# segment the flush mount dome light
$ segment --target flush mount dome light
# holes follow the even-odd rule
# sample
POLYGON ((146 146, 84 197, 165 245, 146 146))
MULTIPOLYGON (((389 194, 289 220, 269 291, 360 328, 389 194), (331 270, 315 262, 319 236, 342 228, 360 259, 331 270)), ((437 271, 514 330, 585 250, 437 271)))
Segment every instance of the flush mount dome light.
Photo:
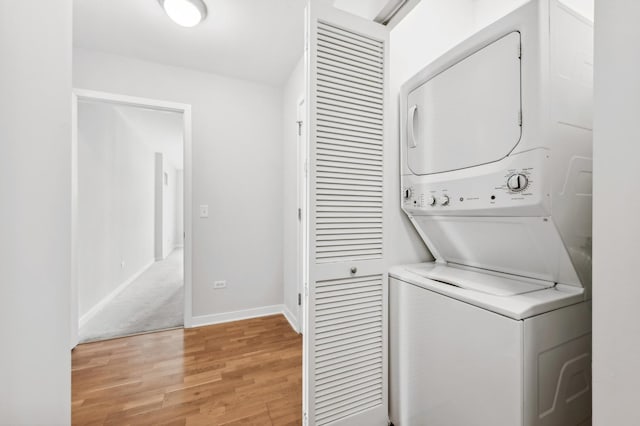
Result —
POLYGON ((207 17, 207 8, 203 0, 158 0, 160 4, 171 19, 176 23, 184 27, 194 27, 207 17))

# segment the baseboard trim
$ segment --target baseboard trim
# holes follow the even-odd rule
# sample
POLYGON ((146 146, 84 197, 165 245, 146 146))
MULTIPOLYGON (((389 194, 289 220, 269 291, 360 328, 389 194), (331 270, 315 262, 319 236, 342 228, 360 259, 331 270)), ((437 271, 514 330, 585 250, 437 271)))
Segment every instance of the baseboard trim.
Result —
POLYGON ((218 324, 235 321, 279 314, 284 314, 284 305, 272 305, 256 308, 215 314, 196 316, 192 317, 191 327, 198 327, 218 324))
POLYGON ((171 249, 170 248, 165 256, 163 252, 163 254, 161 258, 157 258, 157 256, 155 260, 157 262, 162 261, 166 259, 177 249, 183 249, 184 247, 184 245, 173 245, 171 249))
POLYGON ((283 304, 283 314, 288 321, 293 330, 297 333, 300 334, 300 332, 297 319, 295 321, 296 315, 295 317, 285 304, 284 306, 283 304))
POLYGON ((155 263, 155 260, 151 260, 144 266, 142 268, 121 284, 97 303, 88 311, 80 317, 79 322, 79 328, 83 327, 88 321, 92 318, 108 303, 112 300, 119 294, 128 286, 138 278, 148 269, 155 263))

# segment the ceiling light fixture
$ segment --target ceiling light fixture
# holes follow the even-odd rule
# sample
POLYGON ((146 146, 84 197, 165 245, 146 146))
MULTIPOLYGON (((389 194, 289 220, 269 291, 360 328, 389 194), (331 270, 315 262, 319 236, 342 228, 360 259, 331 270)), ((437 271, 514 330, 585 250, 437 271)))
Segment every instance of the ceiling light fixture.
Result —
POLYGON ((197 25, 207 17, 207 7, 203 0, 158 0, 160 4, 171 19, 176 23, 184 27, 193 27, 197 25))

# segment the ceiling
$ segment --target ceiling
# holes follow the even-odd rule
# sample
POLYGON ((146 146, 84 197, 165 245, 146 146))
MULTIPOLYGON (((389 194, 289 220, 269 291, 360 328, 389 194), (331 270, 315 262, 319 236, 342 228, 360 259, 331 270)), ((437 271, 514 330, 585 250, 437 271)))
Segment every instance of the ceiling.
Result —
POLYGON ((208 16, 201 24, 193 28, 183 28, 172 22, 156 0, 74 0, 74 46, 181 67, 188 68, 279 86, 285 82, 303 53, 304 37, 304 14, 305 0, 205 0, 208 8, 208 16))
MULTIPOLYGON (((208 17, 199 25, 192 28, 184 28, 172 22, 156 0, 74 0, 74 46, 109 53, 175 66, 199 70, 236 78, 280 86, 284 84, 303 53, 304 45, 304 10, 307 0, 204 0, 208 8, 208 17)), ((396 4, 399 0, 313 0, 329 4, 372 21, 383 8, 396 4)))
POLYGON ((393 0, 334 0, 333 5, 337 8, 362 17, 372 20, 390 3, 397 3, 393 0))

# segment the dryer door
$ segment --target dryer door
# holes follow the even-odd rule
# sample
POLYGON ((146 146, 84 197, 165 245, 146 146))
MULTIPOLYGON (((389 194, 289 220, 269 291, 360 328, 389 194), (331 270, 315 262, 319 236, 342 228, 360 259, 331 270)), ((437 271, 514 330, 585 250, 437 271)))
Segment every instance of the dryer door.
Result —
POLYGON ((430 78, 424 83, 409 93, 407 100, 407 164, 414 174, 423 175, 461 169, 500 160, 508 155, 519 142, 521 135, 521 76, 520 49, 521 37, 519 32, 512 32, 430 78))

